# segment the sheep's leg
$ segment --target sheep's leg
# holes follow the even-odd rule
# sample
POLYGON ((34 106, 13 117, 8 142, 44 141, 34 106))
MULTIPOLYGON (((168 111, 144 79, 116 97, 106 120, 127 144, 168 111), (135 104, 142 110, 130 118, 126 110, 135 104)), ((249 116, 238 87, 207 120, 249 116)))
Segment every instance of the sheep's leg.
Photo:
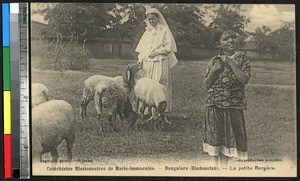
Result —
POLYGON ((99 122, 100 126, 99 128, 99 132, 102 132, 103 130, 104 124, 101 118, 101 114, 97 113, 97 118, 99 122))
POLYGON ((123 114, 123 112, 118 110, 117 113, 121 121, 123 122, 125 117, 123 114))
POLYGON ((151 116, 152 114, 150 112, 149 106, 146 105, 148 104, 143 103, 144 106, 145 104, 145 107, 143 113, 144 116, 151 116), (147 111, 146 109, 147 107, 147 111))
POLYGON ((83 95, 83 97, 81 103, 80 111, 80 115, 83 117, 87 115, 86 110, 88 103, 93 99, 93 95, 90 91, 86 90, 84 90, 83 95))
POLYGON ((119 113, 119 117, 122 122, 124 121, 124 117, 121 113, 121 116, 119 113))
POLYGON ((136 100, 136 108, 135 106, 136 113, 140 113, 138 112, 139 106, 140 101, 138 97, 136 100))
POLYGON ((142 122, 144 123, 144 118, 145 114, 144 116, 145 109, 147 106, 144 102, 140 110, 142 122))
POLYGON ((103 132, 104 124, 101 118, 101 115, 99 114, 97 114, 97 118, 99 122, 100 126, 99 128, 99 132, 103 132))
POLYGON ((96 95, 95 93, 94 99, 95 107, 97 114, 98 122, 99 120, 100 124, 99 132, 102 132, 103 130, 103 121, 101 119, 102 112, 103 108, 102 104, 102 100, 97 93, 96 95))
POLYGON ((128 97, 124 105, 125 106, 120 106, 121 109, 118 110, 121 110, 120 113, 124 113, 124 116, 127 118, 131 116, 132 114, 133 111, 134 113, 131 102, 129 98, 128 97))
POLYGON ((74 130, 70 137, 66 139, 67 147, 67 155, 69 162, 71 162, 73 157, 72 153, 73 145, 75 137, 75 132, 74 130))
POLYGON ((157 124, 157 128, 160 132, 162 129, 162 127, 164 119, 164 115, 162 115, 162 117, 161 115, 157 121, 158 122, 157 124))
POLYGON ((47 152, 47 150, 43 148, 43 149, 40 153, 40 162, 44 161, 42 159, 43 154, 47 152))
POLYGON ((132 131, 132 130, 136 129, 136 125, 137 117, 138 117, 136 113, 132 110, 127 116, 127 123, 129 124, 128 129, 128 131, 132 131))
POLYGON ((147 108, 147 104, 143 101, 141 101, 142 105, 140 108, 140 114, 145 115, 145 109, 147 108))
POLYGON ((138 129, 137 128, 137 124, 136 123, 138 116, 133 110, 130 116, 130 120, 129 118, 130 122, 131 122, 129 127, 131 131, 134 130, 138 129))
POLYGON ((160 125, 161 127, 161 119, 162 119, 159 114, 155 114, 152 119, 153 121, 154 119, 154 131, 158 131, 159 130, 160 132, 161 128, 160 125))
MULTIPOLYGON (((157 118, 158 114, 158 112, 154 112, 156 113, 152 114, 150 118, 145 121, 146 122, 152 121, 153 120, 157 118)), ((152 107, 150 107, 150 110, 152 110, 152 107)))
POLYGON ((113 130, 117 132, 118 130, 116 124, 116 118, 117 116, 115 112, 113 119, 113 130))
POLYGON ((153 127, 153 130, 156 131, 158 130, 158 122, 157 124, 158 120, 155 120, 153 127))
POLYGON ((145 121, 145 123, 146 123, 153 120, 155 117, 155 115, 152 115, 150 118, 145 121))
POLYGON ((57 161, 59 157, 57 149, 56 148, 51 151, 51 155, 53 162, 57 162, 57 161))
POLYGON ((112 128, 113 131, 118 131, 116 127, 116 113, 114 113, 110 115, 108 119, 109 119, 109 123, 111 128, 112 128))
POLYGON ((152 117, 151 116, 153 115, 153 110, 152 112, 153 108, 152 106, 147 106, 147 103, 146 105, 147 110, 145 114, 144 112, 144 115, 152 117))
POLYGON ((168 120, 165 115, 163 118, 164 121, 170 125, 173 124, 169 121, 168 120))
POLYGON ((113 131, 113 123, 112 122, 113 118, 113 114, 112 114, 108 116, 108 119, 110 127, 110 131, 113 131))

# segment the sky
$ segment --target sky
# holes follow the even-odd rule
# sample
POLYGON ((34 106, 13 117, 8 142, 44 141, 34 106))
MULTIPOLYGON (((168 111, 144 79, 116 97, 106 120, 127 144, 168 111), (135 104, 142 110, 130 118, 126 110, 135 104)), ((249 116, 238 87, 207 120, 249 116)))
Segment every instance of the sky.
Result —
POLYGON ((249 31, 253 31, 258 27, 265 25, 269 27, 273 30, 283 25, 283 22, 295 21, 295 5, 277 5, 279 4, 274 5, 266 4, 259 4, 254 5, 242 5, 242 9, 243 9, 247 10, 243 13, 248 17, 249 17, 251 22, 244 28, 249 31))
MULTIPOLYGON (((262 27, 264 25, 270 27, 272 31, 273 30, 278 28, 283 25, 283 22, 295 21, 295 5, 291 4, 244 4, 240 7, 245 10, 243 13, 246 17, 250 18, 250 22, 245 28, 245 30, 252 32, 258 27, 262 27)), ((38 15, 32 15, 31 17, 32 19, 40 22, 44 22, 43 17, 38 15)), ((35 4, 32 4, 31 7, 34 8, 36 7, 35 4)), ((209 17, 207 20, 209 21, 209 17)))

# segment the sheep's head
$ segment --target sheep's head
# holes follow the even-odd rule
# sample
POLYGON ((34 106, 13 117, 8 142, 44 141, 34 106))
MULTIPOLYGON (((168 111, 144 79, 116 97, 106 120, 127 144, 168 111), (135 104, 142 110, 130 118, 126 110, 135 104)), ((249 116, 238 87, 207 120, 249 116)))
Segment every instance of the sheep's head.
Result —
POLYGON ((157 111, 160 115, 164 115, 167 105, 167 101, 163 101, 159 103, 157 107, 157 111))
POLYGON ((132 88, 135 82, 134 78, 136 73, 138 72, 140 68, 139 64, 130 64, 127 66, 126 73, 126 80, 128 83, 130 88, 132 88))

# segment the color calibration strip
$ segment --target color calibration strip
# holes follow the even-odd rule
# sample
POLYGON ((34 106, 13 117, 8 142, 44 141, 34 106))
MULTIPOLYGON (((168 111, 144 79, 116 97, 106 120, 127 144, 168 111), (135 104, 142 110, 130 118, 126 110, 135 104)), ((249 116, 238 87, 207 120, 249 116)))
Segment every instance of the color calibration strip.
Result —
POLYGON ((12 146, 11 143, 11 95, 10 74, 10 8, 9 3, 3 3, 2 6, 2 27, 3 49, 3 86, 4 108, 4 178, 8 179, 12 177, 12 165, 11 151, 12 146))
POLYGON ((4 179, 16 178, 27 179, 30 177, 30 151, 29 116, 29 66, 28 62, 29 58, 28 51, 28 3, 2 3, 2 24, 3 54, 3 75, 4 119, 4 179))

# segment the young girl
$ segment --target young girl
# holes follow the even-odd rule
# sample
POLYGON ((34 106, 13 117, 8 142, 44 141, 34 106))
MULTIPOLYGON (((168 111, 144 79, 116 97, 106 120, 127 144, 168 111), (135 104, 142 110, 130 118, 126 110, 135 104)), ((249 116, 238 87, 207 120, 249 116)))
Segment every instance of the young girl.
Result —
POLYGON ((230 158, 234 158, 247 159, 247 140, 245 126, 245 122, 243 110, 246 110, 246 99, 244 91, 245 84, 247 84, 250 78, 250 65, 249 60, 242 54, 235 52, 236 48, 236 33, 232 30, 221 32, 221 34, 217 38, 217 42, 220 49, 220 54, 212 58, 209 63, 205 78, 205 85, 208 91, 208 92, 205 102, 205 113, 204 136, 203 150, 212 156, 213 161, 217 165, 219 159, 221 167, 227 167, 229 157, 230 158))

